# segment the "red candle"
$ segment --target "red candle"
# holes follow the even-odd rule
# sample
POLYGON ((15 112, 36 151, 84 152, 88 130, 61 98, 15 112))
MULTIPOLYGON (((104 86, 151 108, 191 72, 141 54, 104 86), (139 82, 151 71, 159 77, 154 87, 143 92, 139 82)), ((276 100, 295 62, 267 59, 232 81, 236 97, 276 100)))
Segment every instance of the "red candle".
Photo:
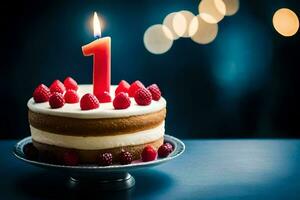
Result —
POLYGON ((101 37, 101 32, 100 23, 97 15, 95 11, 94 16, 94 37, 99 38, 92 42, 82 47, 82 51, 84 56, 93 56, 93 92, 95 96, 99 99, 99 101, 103 103, 101 96, 102 96, 104 92, 110 92, 111 76, 111 55, 110 51, 111 47, 111 38, 109 37, 100 38, 101 37))

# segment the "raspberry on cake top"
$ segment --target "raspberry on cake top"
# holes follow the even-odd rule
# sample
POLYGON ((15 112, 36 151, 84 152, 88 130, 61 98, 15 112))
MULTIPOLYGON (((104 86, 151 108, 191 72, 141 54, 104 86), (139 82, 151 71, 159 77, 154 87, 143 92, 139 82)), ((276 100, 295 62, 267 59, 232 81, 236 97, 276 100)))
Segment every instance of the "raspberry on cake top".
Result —
MULTIPOLYGON (((141 106, 137 104, 134 100, 134 98, 130 98, 131 102, 132 102, 130 106, 126 109, 118 110, 114 108, 112 102, 104 103, 100 103, 100 106, 96 109, 82 111, 78 103, 72 104, 66 104, 63 107, 56 109, 51 108, 48 102, 36 103, 32 97, 27 104, 29 109, 34 112, 39 113, 50 115, 66 117, 91 119, 96 118, 113 118, 126 117, 138 115, 141 115, 158 111, 166 107, 166 100, 162 97, 157 101, 152 100, 151 104, 147 106, 141 106)), ((77 93, 80 98, 87 93, 91 93, 93 89, 91 85, 79 85, 77 93)), ((114 98, 114 93, 117 86, 111 86, 111 94, 113 100, 114 98)))

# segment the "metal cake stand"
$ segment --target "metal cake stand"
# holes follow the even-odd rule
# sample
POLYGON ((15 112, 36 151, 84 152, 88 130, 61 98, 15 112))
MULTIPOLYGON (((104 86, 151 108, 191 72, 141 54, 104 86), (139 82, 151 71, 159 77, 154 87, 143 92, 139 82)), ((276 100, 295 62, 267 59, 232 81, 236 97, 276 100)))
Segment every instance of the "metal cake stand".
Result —
POLYGON ((60 171, 65 174, 69 176, 69 185, 71 188, 82 187, 93 185, 97 185, 97 187, 103 190, 119 190, 131 188, 135 185, 135 179, 129 172, 143 168, 147 168, 161 164, 171 160, 177 157, 183 153, 185 149, 184 143, 180 140, 172 136, 166 135, 164 137, 165 142, 168 142, 172 144, 174 149, 172 153, 168 157, 164 158, 159 158, 153 161, 147 162, 134 162, 130 164, 126 165, 116 165, 106 166, 88 165, 68 166, 66 165, 52 164, 34 160, 30 160, 26 158, 23 150, 25 145, 32 142, 31 137, 27 137, 19 141, 15 146, 13 150, 13 154, 19 159, 27 163, 40 167, 53 170, 60 171))

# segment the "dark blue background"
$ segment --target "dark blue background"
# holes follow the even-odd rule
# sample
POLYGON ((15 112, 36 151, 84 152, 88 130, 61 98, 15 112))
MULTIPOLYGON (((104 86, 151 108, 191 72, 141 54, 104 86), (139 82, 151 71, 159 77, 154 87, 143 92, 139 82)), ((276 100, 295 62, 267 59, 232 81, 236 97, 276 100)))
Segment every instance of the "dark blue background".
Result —
POLYGON ((146 84, 157 83, 161 88, 168 102, 167 129, 166 133, 184 138, 269 137, 299 137, 299 98, 299 54, 300 50, 299 31, 295 36, 288 38, 283 37, 274 30, 271 17, 278 8, 287 7, 293 10, 299 16, 300 4, 296 0, 278 1, 251 1, 241 0, 239 12, 231 17, 225 17, 219 24, 219 32, 215 41, 207 45, 199 45, 188 39, 180 39, 175 41, 170 51, 161 55, 153 55, 146 50, 143 43, 143 34, 148 27, 161 22, 168 13, 185 9, 197 14, 199 1, 172 0, 148 1, 123 1, 119 0, 105 1, 22 1, 12 4, 2 5, 1 24, 1 105, 1 129, 0 138, 19 138, 29 135, 26 104, 36 86, 42 82, 48 85, 55 79, 63 79, 67 76, 72 76, 80 83, 92 83, 92 58, 82 56, 81 46, 94 40, 87 23, 95 10, 102 16, 107 24, 102 34, 112 36, 112 83, 117 84, 122 78, 130 82, 138 79, 146 84))

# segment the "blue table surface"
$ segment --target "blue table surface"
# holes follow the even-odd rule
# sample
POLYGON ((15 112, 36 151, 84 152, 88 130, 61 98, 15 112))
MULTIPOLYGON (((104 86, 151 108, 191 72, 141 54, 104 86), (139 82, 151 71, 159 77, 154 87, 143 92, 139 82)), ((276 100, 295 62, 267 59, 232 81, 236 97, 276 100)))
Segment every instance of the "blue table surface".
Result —
POLYGON ((90 191, 72 190, 66 186, 67 177, 63 174, 35 167, 18 160, 12 154, 13 145, 18 141, 12 140, 5 140, 0 142, 0 199, 144 199, 232 199, 300 199, 300 140, 269 140, 184 140, 186 147, 186 152, 177 159, 153 168, 140 170, 132 173, 136 180, 136 184, 132 189, 123 191, 113 192, 103 192, 95 190, 90 191))

